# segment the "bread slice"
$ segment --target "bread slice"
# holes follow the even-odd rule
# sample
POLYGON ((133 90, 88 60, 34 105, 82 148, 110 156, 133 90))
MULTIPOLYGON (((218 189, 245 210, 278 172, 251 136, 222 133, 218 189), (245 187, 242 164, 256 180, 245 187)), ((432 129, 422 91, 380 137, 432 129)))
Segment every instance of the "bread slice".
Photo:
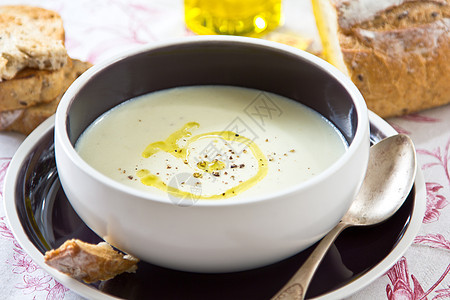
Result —
POLYGON ((61 68, 67 61, 68 56, 64 44, 65 34, 61 17, 55 12, 41 8, 21 5, 16 6, 0 6, 0 81, 3 79, 12 79, 21 70, 27 67, 39 69, 54 70, 61 68))
POLYGON ((122 254, 116 251, 108 244, 104 242, 94 245, 76 239, 72 239, 67 241, 57 249, 46 252, 44 259, 45 263, 61 272, 66 274, 78 280, 82 280, 87 283, 108 280, 124 272, 135 272, 137 268, 138 259, 131 256, 122 254))
POLYGON ((64 68, 63 76, 60 81, 61 88, 58 95, 51 101, 47 103, 41 103, 25 109, 11 110, 0 112, 0 130, 3 130, 20 132, 27 135, 30 133, 41 123, 56 112, 57 107, 64 93, 77 77, 78 77, 92 65, 90 63, 77 60, 71 60, 70 67, 66 66, 64 68))
POLYGON ((450 50, 450 0, 385 0, 381 1, 361 0, 312 0, 314 14, 324 50, 323 54, 324 58, 348 75, 359 89, 364 97, 369 108, 382 117, 398 116, 445 104, 450 102, 450 50))
POLYGON ((62 94, 55 99, 51 102, 37 105, 26 109, 22 109, 10 111, 0 112, 0 131, 13 131, 22 133, 26 135, 30 134, 33 130, 48 118, 54 114, 61 99, 62 94))
POLYGON ((0 82, 0 111, 15 110, 29 107, 41 103, 49 102, 53 100, 60 94, 64 87, 64 73, 72 68, 72 64, 70 59, 63 68, 54 71, 40 70, 27 68, 17 73, 17 74, 12 80, 5 80, 0 82))

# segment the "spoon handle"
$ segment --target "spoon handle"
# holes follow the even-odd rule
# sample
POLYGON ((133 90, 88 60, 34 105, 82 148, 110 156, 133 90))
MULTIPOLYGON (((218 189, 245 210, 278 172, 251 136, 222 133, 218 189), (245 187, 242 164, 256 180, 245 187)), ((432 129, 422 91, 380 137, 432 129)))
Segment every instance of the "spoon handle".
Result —
POLYGON ((342 221, 334 227, 320 242, 301 267, 276 295, 271 300, 297 300, 304 299, 307 289, 317 269, 328 250, 331 245, 342 231, 350 225, 342 221))

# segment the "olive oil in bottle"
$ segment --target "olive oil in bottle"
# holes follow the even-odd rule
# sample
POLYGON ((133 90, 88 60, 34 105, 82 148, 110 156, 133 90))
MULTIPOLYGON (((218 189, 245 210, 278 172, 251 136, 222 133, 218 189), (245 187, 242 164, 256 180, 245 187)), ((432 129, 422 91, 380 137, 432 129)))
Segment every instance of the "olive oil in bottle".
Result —
POLYGON ((261 36, 279 26, 281 17, 281 0, 184 0, 185 10, 185 20, 187 27, 195 33, 207 35, 212 34, 235 35, 255 37, 261 36))

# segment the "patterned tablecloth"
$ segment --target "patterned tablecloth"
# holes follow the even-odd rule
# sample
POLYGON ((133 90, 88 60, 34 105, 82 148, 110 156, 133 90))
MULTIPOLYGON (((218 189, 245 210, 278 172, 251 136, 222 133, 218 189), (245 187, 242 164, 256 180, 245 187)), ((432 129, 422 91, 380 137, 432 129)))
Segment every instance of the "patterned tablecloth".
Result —
MULTIPOLYGON (((426 211, 421 228, 412 245, 388 272, 349 298, 354 299, 404 299, 408 300, 431 299, 450 299, 450 207, 448 199, 450 195, 450 105, 412 115, 386 120, 396 129, 411 136, 416 145, 419 163, 425 178, 427 195, 426 200, 426 211)), ((71 57, 96 63, 115 54, 140 45, 169 38, 192 35, 184 26, 182 0, 39 0, 0 0, 0 5, 11 4, 24 4, 37 5, 57 11, 63 17, 66 33, 66 46, 71 57)), ((0 132, 0 299, 79 299, 78 295, 64 287, 34 263, 15 240, 4 212, 2 193, 4 177, 10 161, 16 150, 25 137, 19 134, 0 132)), ((310 6, 307 0, 285 0, 285 23, 289 30, 316 39, 316 34, 310 6)))

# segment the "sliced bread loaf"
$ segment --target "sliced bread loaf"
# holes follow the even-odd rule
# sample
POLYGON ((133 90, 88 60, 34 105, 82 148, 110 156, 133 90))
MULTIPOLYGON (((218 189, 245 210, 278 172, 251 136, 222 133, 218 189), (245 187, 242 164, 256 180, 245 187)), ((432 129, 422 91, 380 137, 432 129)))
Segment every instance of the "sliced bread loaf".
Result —
POLYGON ((70 58, 63 68, 54 71, 40 70, 27 68, 17 73, 13 79, 1 81, 0 84, 0 111, 12 110, 26 108, 41 103, 52 101, 62 92, 64 85, 64 73, 72 68, 72 63, 70 58))
POLYGON ((71 66, 70 68, 66 67, 64 69, 62 84, 62 88, 59 95, 55 97, 52 101, 35 105, 29 108, 0 112, 0 130, 14 131, 23 133, 27 135, 30 133, 40 124, 55 113, 58 105, 64 93, 73 81, 91 66, 90 63, 77 60, 72 60, 71 66))

